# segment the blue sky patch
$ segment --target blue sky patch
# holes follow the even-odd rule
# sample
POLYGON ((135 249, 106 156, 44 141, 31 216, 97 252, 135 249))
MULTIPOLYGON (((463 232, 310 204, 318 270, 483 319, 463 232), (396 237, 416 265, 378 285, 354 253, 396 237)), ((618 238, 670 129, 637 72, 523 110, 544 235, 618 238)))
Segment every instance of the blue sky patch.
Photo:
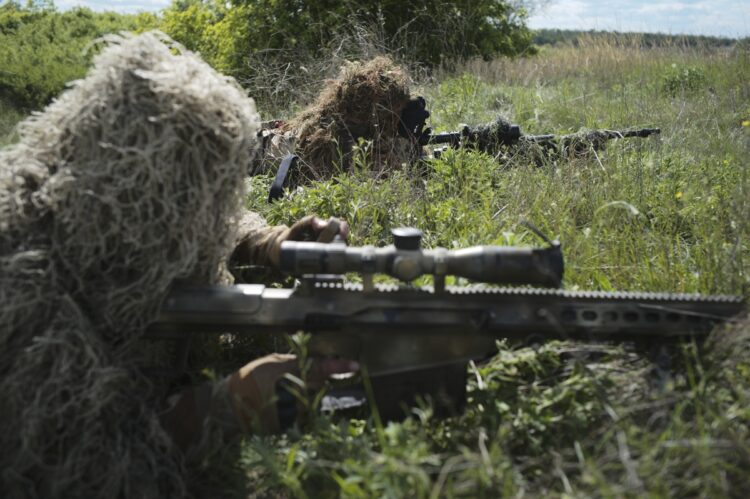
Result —
POLYGON ((619 1, 573 0, 553 0, 541 3, 547 4, 534 12, 530 20, 530 27, 535 28, 551 28, 581 30, 599 30, 629 32, 656 32, 668 34, 695 34, 736 38, 750 36, 750 0, 641 0, 619 1))

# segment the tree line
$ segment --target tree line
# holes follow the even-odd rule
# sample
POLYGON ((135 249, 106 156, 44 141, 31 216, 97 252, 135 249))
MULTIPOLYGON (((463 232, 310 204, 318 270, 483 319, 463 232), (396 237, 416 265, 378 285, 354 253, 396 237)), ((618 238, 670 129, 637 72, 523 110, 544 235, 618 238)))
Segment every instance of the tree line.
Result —
POLYGON ((296 62, 295 68, 304 67, 301 62, 323 57, 332 50, 355 54, 364 43, 376 49, 430 68, 476 57, 489 59, 501 55, 512 56, 533 51, 532 33, 526 25, 527 13, 513 2, 494 0, 414 0, 410 2, 395 0, 229 0, 174 0, 170 6, 159 13, 121 14, 78 8, 63 11, 57 10, 51 0, 30 0, 25 4, 12 0, 0 6, 0 98, 20 109, 37 109, 51 100, 68 81, 82 77, 97 47, 92 42, 106 33, 160 29, 189 49, 199 52, 206 61, 220 71, 235 77, 242 83, 252 82, 257 67, 251 61, 260 57, 278 62, 296 62))
POLYGON ((710 48, 733 47, 738 40, 732 38, 697 35, 676 35, 657 33, 643 33, 590 30, 586 31, 580 30, 540 29, 535 31, 532 41, 537 45, 567 45, 578 46, 582 38, 594 39, 603 38, 631 44, 635 43, 644 48, 674 47, 697 48, 710 48))

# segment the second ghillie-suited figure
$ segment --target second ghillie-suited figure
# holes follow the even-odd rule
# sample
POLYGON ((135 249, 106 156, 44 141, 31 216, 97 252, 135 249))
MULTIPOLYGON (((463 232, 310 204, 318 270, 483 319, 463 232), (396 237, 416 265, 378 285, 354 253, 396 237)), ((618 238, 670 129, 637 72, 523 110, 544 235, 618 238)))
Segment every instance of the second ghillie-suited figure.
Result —
POLYGON ((409 80, 405 71, 386 57, 377 57, 365 63, 353 62, 345 65, 336 79, 328 81, 315 102, 290 120, 266 122, 259 133, 261 153, 253 164, 251 173, 275 172, 282 158, 288 154, 295 154, 300 158, 292 182, 326 179, 350 167, 355 149, 362 139, 368 142, 367 158, 376 174, 386 172, 413 160, 414 142, 400 133, 402 112, 410 103, 409 80))

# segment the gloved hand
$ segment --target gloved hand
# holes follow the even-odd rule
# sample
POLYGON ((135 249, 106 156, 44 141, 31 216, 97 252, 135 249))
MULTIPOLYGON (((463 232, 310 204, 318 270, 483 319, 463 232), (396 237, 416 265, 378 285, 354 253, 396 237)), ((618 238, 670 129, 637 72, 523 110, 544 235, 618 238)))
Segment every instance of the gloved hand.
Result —
MULTIPOLYGON (((185 452, 201 445, 205 426, 212 423, 221 427, 224 438, 228 440, 243 432, 263 434, 277 433, 293 423, 296 416, 296 400, 277 388, 286 375, 299 376, 299 366, 295 356, 286 354, 271 354, 251 362, 221 381, 206 383, 185 389, 171 397, 166 408, 160 414, 162 426, 171 436, 176 445, 185 452), (279 397, 282 393, 288 400, 279 403, 279 397), (283 413, 278 412, 280 406, 283 413)), ((359 368, 356 362, 339 359, 320 359, 313 361, 307 373, 307 385, 305 389, 315 391, 320 389, 332 374, 356 372, 359 368)))
MULTIPOLYGON (((299 377, 298 361, 294 355, 284 354, 271 354, 249 363, 228 378, 228 392, 234 405, 235 413, 240 421, 244 430, 256 433, 276 433, 293 423, 296 415, 295 408, 297 401, 293 398, 279 402, 279 397, 290 396, 281 392, 279 383, 288 375, 299 377), (285 414, 279 413, 280 408, 285 414)), ((357 371, 359 367, 356 362, 340 359, 318 359, 313 361, 307 374, 307 390, 316 391, 322 388, 331 375, 357 371)))
POLYGON ((315 241, 325 243, 330 243, 338 235, 345 239, 348 237, 349 227, 347 222, 334 217, 324 220, 312 214, 301 219, 292 225, 287 234, 285 240, 296 241, 315 241))
POLYGON ((282 242, 287 240, 292 241, 316 241, 326 243, 332 242, 337 235, 344 239, 348 238, 349 228, 348 223, 333 216, 326 221, 311 214, 294 223, 291 227, 279 226, 258 228, 243 236, 230 257, 230 262, 232 266, 251 265, 261 265, 278 267, 282 242))

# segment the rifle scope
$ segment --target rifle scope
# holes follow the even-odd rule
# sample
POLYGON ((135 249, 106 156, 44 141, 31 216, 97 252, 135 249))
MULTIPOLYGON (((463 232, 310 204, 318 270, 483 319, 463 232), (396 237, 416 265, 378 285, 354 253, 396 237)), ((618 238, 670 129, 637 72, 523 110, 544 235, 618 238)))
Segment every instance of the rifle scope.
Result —
POLYGON ((345 246, 344 242, 327 244, 314 242, 298 242, 286 241, 281 244, 280 269, 296 276, 320 274, 341 274, 353 272, 369 277, 377 273, 386 274, 406 282, 422 275, 434 275, 436 290, 443 289, 445 275, 462 277, 481 282, 514 285, 536 285, 548 287, 560 287, 564 268, 562 253, 559 243, 555 242, 548 248, 479 246, 456 250, 441 248, 420 250, 422 233, 412 228, 393 229, 394 244, 385 248, 345 246))

